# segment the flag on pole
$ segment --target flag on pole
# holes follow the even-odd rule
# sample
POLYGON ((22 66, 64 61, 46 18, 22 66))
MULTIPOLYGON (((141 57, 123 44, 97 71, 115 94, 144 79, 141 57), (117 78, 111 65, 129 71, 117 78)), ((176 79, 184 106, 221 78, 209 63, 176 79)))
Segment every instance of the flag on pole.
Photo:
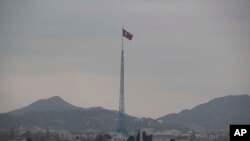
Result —
POLYGON ((130 40, 132 40, 133 36, 134 35, 130 33, 124 29, 123 30, 123 36, 130 40))

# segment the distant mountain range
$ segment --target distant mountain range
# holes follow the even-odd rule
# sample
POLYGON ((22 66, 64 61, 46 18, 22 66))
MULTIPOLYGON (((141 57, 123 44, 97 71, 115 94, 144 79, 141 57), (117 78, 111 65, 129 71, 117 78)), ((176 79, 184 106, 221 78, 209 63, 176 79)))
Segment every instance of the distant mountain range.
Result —
MULTIPOLYGON (((61 97, 56 96, 47 99, 39 100, 23 108, 9 112, 0 114, 0 129, 9 129, 13 127, 15 128, 20 126, 29 128, 32 127, 36 127, 60 129, 75 131, 97 130, 102 131, 115 131, 118 111, 108 110, 101 107, 84 108, 78 107, 66 102, 61 97)), ((206 103, 197 106, 192 109, 183 111, 176 114, 169 114, 158 119, 144 118, 137 118, 126 114, 126 124, 129 131, 134 131, 140 128, 152 128, 158 130, 174 129, 185 130, 191 129, 201 131, 213 129, 223 130, 228 130, 229 124, 250 124, 250 114, 249 110, 250 106, 250 95, 240 95, 236 96, 228 96, 214 99, 206 103)))
MULTIPOLYGON (((23 108, 9 112, 0 114, 0 129, 7 129, 21 127, 29 128, 34 127, 40 127, 45 129, 49 128, 58 129, 63 129, 73 131, 93 130, 104 131, 115 131, 117 121, 118 113, 117 111, 109 110, 99 107, 84 108, 78 107, 68 103, 61 98, 57 96, 51 98, 39 100, 23 108)), ((153 119, 149 118, 138 118, 128 115, 126 115, 127 128, 131 131, 139 130, 137 129, 142 128, 151 128, 160 129, 171 128, 170 124, 166 126, 160 123, 153 119)))

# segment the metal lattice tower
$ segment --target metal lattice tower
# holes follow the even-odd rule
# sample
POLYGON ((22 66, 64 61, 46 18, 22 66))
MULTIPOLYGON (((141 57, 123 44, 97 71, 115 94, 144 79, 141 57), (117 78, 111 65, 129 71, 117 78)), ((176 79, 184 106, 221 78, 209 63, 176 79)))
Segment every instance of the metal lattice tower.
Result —
POLYGON ((117 132, 120 133, 126 133, 125 118, 125 110, 124 95, 124 57, 123 44, 123 40, 122 38, 122 43, 121 58, 121 65, 120 80, 120 91, 119 106, 118 124, 117 128, 117 132))

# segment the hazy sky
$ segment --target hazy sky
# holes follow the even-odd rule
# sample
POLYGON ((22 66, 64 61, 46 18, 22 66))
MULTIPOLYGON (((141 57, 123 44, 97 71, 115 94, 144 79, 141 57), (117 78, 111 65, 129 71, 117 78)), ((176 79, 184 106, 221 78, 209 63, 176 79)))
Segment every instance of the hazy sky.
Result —
POLYGON ((172 112, 178 112, 186 108, 190 108, 218 97, 228 95, 250 94, 250 0, 244 0, 10 0, 0 0, 0 112, 5 112, 25 106, 37 100, 57 95, 74 105, 84 107, 101 106, 108 109, 118 109, 121 37, 122 25, 135 36, 132 41, 124 40, 125 52, 125 94, 126 112, 131 115, 156 118, 172 112))

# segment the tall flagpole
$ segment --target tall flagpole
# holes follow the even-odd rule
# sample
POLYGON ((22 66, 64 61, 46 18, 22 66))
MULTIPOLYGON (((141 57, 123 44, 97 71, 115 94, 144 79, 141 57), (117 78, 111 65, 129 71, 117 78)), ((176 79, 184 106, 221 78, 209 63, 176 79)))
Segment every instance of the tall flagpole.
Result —
MULTIPOLYGON (((121 66, 120 79, 120 91, 119 106, 119 110, 118 123, 117 132, 122 133, 126 133, 125 120, 125 112, 124 97, 124 57, 123 42, 123 33, 122 35, 122 41, 121 56, 121 64, 120 68, 121 66)), ((122 29, 123 31, 123 26, 122 29)))
POLYGON ((122 52, 123 50, 123 25, 122 27, 122 52))

